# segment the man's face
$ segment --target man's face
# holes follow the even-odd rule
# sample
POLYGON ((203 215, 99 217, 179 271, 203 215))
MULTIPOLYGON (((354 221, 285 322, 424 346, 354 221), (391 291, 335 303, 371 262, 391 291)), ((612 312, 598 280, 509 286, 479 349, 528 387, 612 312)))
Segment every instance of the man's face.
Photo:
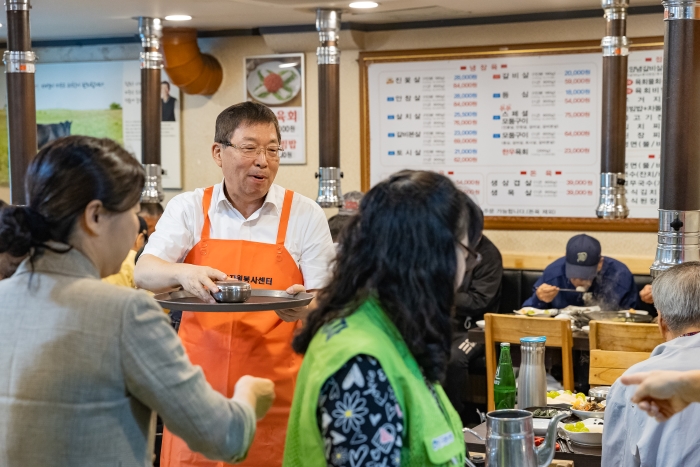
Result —
POLYGON ((245 157, 240 149, 215 143, 213 147, 213 157, 215 161, 223 170, 227 193, 236 201, 251 202, 265 197, 276 176, 279 166, 279 160, 269 160, 266 155, 265 148, 279 145, 275 126, 271 123, 268 124, 255 124, 238 127, 233 133, 230 143, 238 146, 257 146, 259 152, 253 157, 245 157))
POLYGON ((161 84, 161 97, 164 101, 165 100, 169 97, 169 88, 167 84, 161 84))
POLYGON ((588 290, 591 286, 592 284, 592 280, 580 279, 572 278, 573 279, 570 279, 571 283, 576 287, 582 287, 586 289, 584 290, 588 290))

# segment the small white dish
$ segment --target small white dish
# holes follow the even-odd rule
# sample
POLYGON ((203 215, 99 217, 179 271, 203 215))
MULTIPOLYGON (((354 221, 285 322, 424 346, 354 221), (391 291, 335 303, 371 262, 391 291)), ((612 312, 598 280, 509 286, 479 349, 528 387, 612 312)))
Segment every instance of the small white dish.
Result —
POLYGON ((581 328, 581 331, 587 334, 589 334, 590 330, 590 326, 586 325, 581 328))
POLYGON ((518 310, 514 310, 514 313, 525 316, 542 318, 543 317, 554 317, 559 313, 559 309, 547 309, 543 310, 530 307, 525 307, 518 310))
POLYGON ((587 419, 595 418, 600 419, 604 419, 604 415, 605 413, 604 411, 598 412, 584 411, 580 410, 576 410, 572 408, 571 412, 584 421, 587 419))
POLYGON ((566 430, 563 423, 559 423, 559 428, 565 431, 571 441, 577 444, 592 446, 601 446, 603 433, 604 422, 602 419, 594 418, 590 418, 583 421, 584 425, 589 429, 589 432, 574 432, 566 430))
POLYGON ((533 418, 533 428, 534 434, 539 436, 546 435, 549 424, 552 419, 542 418, 533 418))
POLYGON ((480 320, 475 322, 478 328, 483 329, 485 328, 485 320, 480 320))

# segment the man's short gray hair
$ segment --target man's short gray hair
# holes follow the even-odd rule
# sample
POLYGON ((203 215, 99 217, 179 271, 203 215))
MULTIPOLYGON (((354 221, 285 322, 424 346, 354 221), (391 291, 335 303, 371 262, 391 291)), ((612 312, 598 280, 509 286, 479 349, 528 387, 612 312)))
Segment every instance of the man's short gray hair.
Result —
POLYGON ((688 262, 673 267, 659 275, 653 282, 653 296, 655 305, 671 332, 678 334, 692 326, 700 326, 700 262, 688 262))

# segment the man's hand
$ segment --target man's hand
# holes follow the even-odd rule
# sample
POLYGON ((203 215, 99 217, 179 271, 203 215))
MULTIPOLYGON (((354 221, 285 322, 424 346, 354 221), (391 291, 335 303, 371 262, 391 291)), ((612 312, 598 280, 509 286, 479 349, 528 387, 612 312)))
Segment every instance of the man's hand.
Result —
POLYGON ((251 405, 255 411, 257 420, 262 419, 271 407, 275 398, 274 388, 274 384, 271 380, 267 379, 244 375, 235 384, 233 399, 235 401, 244 401, 251 405))
POLYGON ((684 409, 691 403, 699 400, 700 384, 700 371, 653 371, 621 376, 621 382, 626 385, 638 384, 639 385, 631 400, 642 410, 661 423, 684 409))
POLYGON ((640 299, 645 303, 649 304, 653 304, 652 285, 648 284, 644 286, 644 288, 640 291, 639 296, 640 294, 640 299))
MULTIPOLYGON (((293 322, 305 318, 310 312, 312 308, 310 305, 300 307, 278 310, 275 311, 279 318, 286 322, 293 322)), ((302 285, 296 284, 286 289, 286 293, 292 295, 296 295, 297 293, 306 292, 306 288, 302 285)))
POLYGON ((538 287, 536 291, 536 295, 539 300, 546 303, 551 303, 557 295, 559 291, 558 287, 543 283, 543 284, 538 287))
POLYGON ((177 268, 175 275, 177 282, 181 285, 183 289, 199 298, 206 303, 217 303, 209 292, 215 292, 219 290, 214 281, 222 281, 227 279, 227 275, 221 271, 210 267, 181 263, 177 264, 172 264, 172 268, 177 268))

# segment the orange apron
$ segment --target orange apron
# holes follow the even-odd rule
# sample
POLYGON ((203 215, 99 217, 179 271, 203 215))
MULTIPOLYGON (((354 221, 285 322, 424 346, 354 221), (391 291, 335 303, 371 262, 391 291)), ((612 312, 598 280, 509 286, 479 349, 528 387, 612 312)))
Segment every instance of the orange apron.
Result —
MULTIPOLYGON (((272 407, 263 420, 258 422, 255 438, 245 462, 236 465, 266 467, 281 466, 288 420, 297 376, 303 358, 291 350, 291 342, 298 323, 283 322, 273 311, 242 313, 218 313, 184 312, 179 333, 191 362, 202 367, 207 380, 215 390, 228 397, 233 395, 235 382, 245 374, 274 380, 276 397, 272 407)), ((203 200, 204 222, 200 240, 185 258, 186 263, 209 266, 220 270, 236 278, 250 282, 252 288, 284 290, 293 284, 304 284, 302 274, 284 245, 293 197, 293 191, 286 190, 275 244, 238 240, 210 239, 211 224, 208 214, 214 187, 209 187, 204 192, 203 200)), ((222 467, 230 464, 209 460, 199 453, 192 452, 182 440, 165 429, 163 436, 161 467, 222 467)))

